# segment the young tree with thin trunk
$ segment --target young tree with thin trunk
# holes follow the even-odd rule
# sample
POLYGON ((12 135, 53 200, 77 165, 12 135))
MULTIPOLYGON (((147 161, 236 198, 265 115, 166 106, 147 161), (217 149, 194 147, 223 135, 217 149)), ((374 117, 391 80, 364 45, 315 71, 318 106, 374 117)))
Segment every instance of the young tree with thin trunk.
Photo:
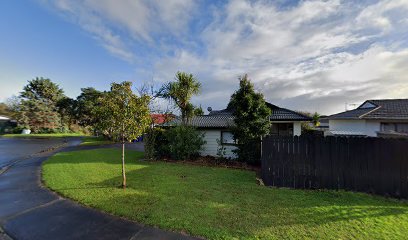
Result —
POLYGON ((150 123, 150 118, 149 105, 150 97, 145 95, 141 96, 138 96, 134 94, 131 88, 133 83, 129 82, 123 82, 121 83, 112 83, 110 91, 100 97, 99 104, 96 109, 96 113, 99 118, 97 129, 109 136, 112 140, 117 141, 122 143, 122 176, 123 178, 122 187, 126 189, 125 157, 125 143, 133 140, 141 136, 148 127, 150 123))

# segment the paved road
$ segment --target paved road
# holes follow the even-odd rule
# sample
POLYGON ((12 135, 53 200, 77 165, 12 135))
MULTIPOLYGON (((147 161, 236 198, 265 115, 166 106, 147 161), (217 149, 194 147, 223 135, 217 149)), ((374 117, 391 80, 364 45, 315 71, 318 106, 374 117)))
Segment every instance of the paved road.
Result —
POLYGON ((0 169, 11 162, 15 160, 27 157, 31 155, 39 152, 46 149, 60 145, 64 142, 64 138, 44 139, 38 139, 16 138, 4 138, 0 137, 0 169))
MULTIPOLYGON (((8 236, 13 239, 24 240, 43 239, 41 240, 68 239, 129 239, 133 240, 144 239, 195 239, 182 234, 165 231, 155 228, 132 222, 100 212, 90 208, 84 207, 70 200, 60 197, 42 186, 41 181, 41 162, 56 152, 45 152, 17 162, 5 172, 0 175, 0 239, 4 239, 8 236), (2 233, 3 230, 7 235, 2 233)), ((75 145, 76 141, 69 141, 67 145, 75 145)), ((6 150, 12 154, 18 150, 6 150)), ((67 149, 76 149, 71 146, 67 149)), ((26 153, 32 153, 28 149, 26 153)), ((12 148, 13 144, 8 146, 12 148)))

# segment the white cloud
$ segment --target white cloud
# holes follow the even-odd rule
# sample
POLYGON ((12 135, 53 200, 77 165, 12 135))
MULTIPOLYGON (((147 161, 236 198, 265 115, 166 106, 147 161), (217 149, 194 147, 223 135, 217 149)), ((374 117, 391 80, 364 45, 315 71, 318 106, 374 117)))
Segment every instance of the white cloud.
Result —
POLYGON ((178 69, 196 74, 203 84, 203 94, 194 102, 215 108, 225 107, 230 95, 238 87, 237 76, 248 72, 257 87, 268 100, 294 109, 332 113, 343 110, 345 102, 360 102, 369 98, 408 97, 408 81, 404 78, 407 76, 408 50, 404 37, 408 37, 408 22, 406 14, 408 10, 408 0, 368 1, 300 1, 298 5, 283 8, 270 1, 244 1, 232 0, 221 6, 206 6, 198 2, 177 0, 169 1, 140 1, 88 0, 83 2, 59 0, 53 3, 54 7, 74 18, 86 30, 93 34, 108 51, 131 62, 138 57, 132 47, 136 45, 159 52, 144 55, 143 58, 153 61, 151 70, 155 79, 160 82, 171 80, 178 69), (206 23, 193 31, 188 27, 198 21, 197 16, 208 18, 206 23), (198 14, 203 11, 204 7, 213 14, 206 16, 198 14))
POLYGON ((175 34, 179 36, 186 35, 186 27, 195 10, 195 5, 193 1, 172 0, 164 1, 157 0, 153 1, 143 0, 139 1, 127 0, 118 1, 114 0, 88 0, 80 1, 60 0, 54 1, 46 0, 42 0, 43 4, 49 6, 78 24, 85 30, 91 33, 95 38, 99 40, 102 46, 114 55, 129 62, 133 62, 137 57, 132 49, 133 43, 127 38, 127 34, 140 45, 146 44, 151 47, 157 46, 157 41, 153 38, 157 35, 175 34))

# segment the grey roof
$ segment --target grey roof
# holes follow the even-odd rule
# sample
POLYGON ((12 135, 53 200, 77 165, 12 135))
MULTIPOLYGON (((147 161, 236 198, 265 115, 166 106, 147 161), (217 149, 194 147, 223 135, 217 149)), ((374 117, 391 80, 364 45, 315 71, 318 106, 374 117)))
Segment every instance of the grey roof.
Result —
MULTIPOLYGON (((230 114, 222 114, 218 115, 209 115, 195 116, 190 119, 188 125, 199 128, 227 128, 234 125, 234 117, 230 114)), ((172 126, 181 124, 181 118, 177 118, 167 123, 163 124, 163 126, 172 126)))
MULTIPOLYGON (((212 111, 207 115, 198 116, 192 117, 189 121, 189 125, 199 128, 226 128, 230 127, 234 125, 234 119, 232 110, 226 109, 221 110, 216 110, 212 111)), ((267 103, 267 105, 272 111, 270 118, 271 121, 310 121, 310 118, 300 113, 298 113, 288 109, 278 107, 275 105, 267 103)), ((176 125, 181 124, 181 119, 179 118, 174 119, 174 120, 162 125, 163 126, 172 126, 176 125)))
POLYGON ((296 112, 288 109, 279 107, 275 105, 268 103, 266 103, 268 107, 272 110, 272 115, 271 113, 270 120, 273 121, 310 121, 313 120, 309 117, 301 113, 296 112))
POLYGON ((360 119, 383 120, 408 120, 408 99, 384 99, 380 100, 367 100, 356 109, 335 114, 328 117, 330 119, 360 119), (362 107, 367 103, 372 104, 372 106, 366 108, 362 107))

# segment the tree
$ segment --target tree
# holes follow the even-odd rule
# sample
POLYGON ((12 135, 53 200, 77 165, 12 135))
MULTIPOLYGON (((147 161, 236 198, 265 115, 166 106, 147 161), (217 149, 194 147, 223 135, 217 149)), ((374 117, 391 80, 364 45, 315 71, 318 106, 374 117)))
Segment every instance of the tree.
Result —
POLYGON ((30 81, 28 81, 28 84, 23 88, 23 92, 19 93, 21 97, 27 99, 44 100, 44 99, 48 100, 54 104, 56 104, 58 100, 59 100, 65 97, 63 90, 56 84, 51 81, 50 79, 40 78, 36 78, 30 81))
POLYGON ((100 103, 96 109, 96 113, 100 120, 97 124, 98 129, 107 134, 109 134, 110 138, 116 141, 120 141, 122 144, 122 176, 123 178, 122 187, 126 189, 125 158, 125 141, 131 141, 141 136, 149 125, 151 120, 148 105, 149 107, 149 97, 145 95, 140 97, 135 95, 131 88, 133 83, 129 82, 123 82, 121 83, 112 83, 110 91, 100 97, 100 103))
POLYGON ((263 95, 260 93, 256 93, 253 85, 246 74, 240 78, 239 76, 240 85, 239 89, 232 95, 227 108, 233 111, 235 125, 232 129, 234 137, 238 144, 238 148, 236 152, 239 160, 251 163, 258 163, 260 156, 260 149, 259 145, 261 138, 269 133, 270 127, 269 117, 272 111, 266 105, 263 95))
POLYGON ((20 94, 21 103, 19 108, 18 121, 20 126, 29 128, 34 132, 46 132, 53 131, 51 132, 59 131, 61 124, 60 116, 57 110, 57 102, 65 97, 63 90, 49 79, 41 78, 36 78, 28 82, 28 83, 20 94))
POLYGON ((190 102, 192 96, 199 94, 201 87, 201 83, 190 73, 180 72, 180 71, 176 73, 175 82, 170 82, 162 86, 158 94, 159 96, 172 101, 180 110, 183 124, 186 124, 189 118, 193 115, 194 111, 194 106, 190 102))
POLYGON ((59 113, 61 117, 61 121, 62 125, 70 127, 69 126, 76 121, 76 116, 77 116, 76 112, 77 106, 77 101, 73 99, 66 97, 59 100, 56 105, 59 113))
POLYGON ((81 94, 77 97, 76 102, 77 100, 77 108, 76 113, 77 119, 79 124, 84 127, 93 126, 97 123, 99 118, 98 117, 95 113, 95 109, 98 104, 99 99, 104 93, 95 89, 96 88, 89 87, 87 88, 81 88, 81 94))
POLYGON ((199 116, 204 115, 204 112, 201 105, 200 106, 195 108, 194 110, 194 114, 195 116, 199 116))
POLYGON ((321 115, 319 113, 315 112, 312 116, 312 122, 316 128, 317 127, 320 125, 320 119, 321 115))

